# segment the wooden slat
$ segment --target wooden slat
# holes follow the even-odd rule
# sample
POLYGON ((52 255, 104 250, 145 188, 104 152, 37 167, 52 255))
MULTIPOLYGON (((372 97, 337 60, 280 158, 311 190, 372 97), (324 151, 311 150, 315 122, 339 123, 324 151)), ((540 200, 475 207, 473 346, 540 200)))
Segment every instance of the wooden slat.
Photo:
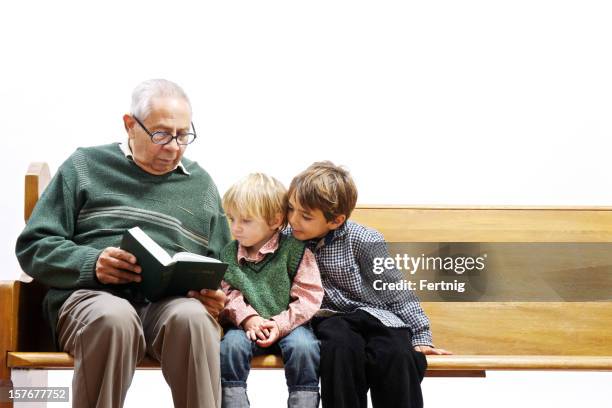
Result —
POLYGON ((478 377, 482 378, 486 377, 486 370, 441 370, 427 369, 425 376, 428 377, 478 377))
POLYGON ((15 349, 17 342, 17 311, 20 285, 16 281, 0 281, 0 385, 3 386, 10 384, 10 371, 7 366, 7 352, 15 349))
POLYGON ((487 354, 581 356, 597 355, 602 356, 612 356, 612 303, 606 302, 463 302, 433 302, 423 304, 423 308, 430 319, 435 343, 458 354, 483 355, 487 354))
POLYGON ((587 208, 589 207, 549 209, 467 208, 414 208, 407 206, 388 206, 366 207, 361 206, 356 208, 352 216, 356 221, 372 227, 380 231, 388 242, 612 242, 612 208, 602 207, 587 208))
MULTIPOLYGON (((40 368, 59 369, 72 368, 74 364, 73 357, 67 353, 63 352, 8 352, 8 366, 14 368, 40 368)), ((255 357, 252 362, 253 368, 270 369, 282 368, 283 364, 280 356, 272 355, 265 355, 255 357)), ((147 356, 137 367, 143 369, 154 368, 159 368, 159 363, 147 356)))
POLYGON ((25 178, 25 189, 24 212, 24 218, 27 223, 35 206, 40 196, 49 182, 50 180, 50 172, 47 163, 41 162, 33 162, 28 168, 25 178))
POLYGON ((486 370, 591 370, 612 371, 612 357, 592 356, 561 356, 539 355, 524 356, 510 355, 453 355, 449 356, 427 356, 428 362, 428 369, 433 370, 475 370, 479 369, 486 370))
MULTIPOLYGON (((547 355, 535 356, 495 355, 478 356, 466 355, 438 356, 431 355, 427 356, 428 364, 428 370, 441 371, 463 371, 470 372, 486 370, 597 370, 608 371, 612 370, 612 357, 592 356, 551 356, 547 355)), ((12 368, 35 368, 64 369, 73 367, 73 359, 68 353, 42 353, 10 352, 8 358, 8 365, 12 368)), ((282 368, 281 358, 277 356, 263 356, 254 358, 252 364, 253 368, 282 368)), ((146 357, 138 368, 159 368, 159 363, 146 357)))
POLYGON ((251 363, 253 368, 262 369, 276 369, 283 368, 283 363, 281 357, 276 355, 260 355, 262 356, 257 356, 253 358, 251 363))
MULTIPOLYGON (((70 369, 74 367, 74 360, 72 356, 64 352, 8 352, 8 366, 12 368, 34 368, 57 369, 70 369)), ((149 357, 145 357, 138 367, 144 369, 155 368, 159 368, 159 363, 149 357)))
POLYGON ((369 204, 363 203, 356 206, 359 209, 404 209, 427 210, 508 210, 512 211, 521 210, 546 210, 565 211, 569 210, 588 211, 598 210, 605 211, 612 211, 612 206, 585 206, 563 205, 556 206, 546 205, 438 205, 434 204, 424 205, 388 204, 369 204))

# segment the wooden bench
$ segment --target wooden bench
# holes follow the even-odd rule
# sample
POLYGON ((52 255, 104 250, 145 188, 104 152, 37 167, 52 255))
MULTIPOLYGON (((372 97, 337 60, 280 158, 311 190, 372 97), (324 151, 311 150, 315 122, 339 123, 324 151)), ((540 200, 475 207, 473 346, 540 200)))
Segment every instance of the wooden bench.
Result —
MULTIPOLYGON (((612 370, 612 302, 423 302, 423 307, 431 321, 435 344, 456 353, 451 356, 428 356, 428 376, 484 376, 487 370, 612 370)), ((351 218, 381 231, 388 242, 589 242, 612 243, 612 207, 576 207, 572 208, 460 207, 358 206, 351 218)), ((37 282, 3 281, 0 285, 0 382, 10 385, 11 369, 63 369, 73 367, 73 359, 66 353, 51 352, 51 337, 41 314, 41 304, 46 288, 37 282)), ((34 162, 29 168, 25 181, 25 217, 27 221, 40 194, 50 179, 48 165, 34 162)), ((282 368, 280 357, 269 355, 255 358, 252 367, 261 369, 282 368)), ((146 358, 138 368, 159 368, 159 363, 146 358)))

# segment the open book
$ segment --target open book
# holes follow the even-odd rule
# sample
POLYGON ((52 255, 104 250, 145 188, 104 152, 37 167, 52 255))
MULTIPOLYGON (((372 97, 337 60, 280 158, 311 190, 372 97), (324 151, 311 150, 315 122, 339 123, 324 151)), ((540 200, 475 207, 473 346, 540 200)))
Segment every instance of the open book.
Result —
POLYGON ((185 296, 189 290, 214 289, 218 288, 228 265, 216 259, 188 252, 180 252, 171 257, 168 253, 139 227, 134 227, 124 233, 120 248, 131 253, 137 258, 137 262, 142 268, 142 281, 136 284, 141 293, 150 301, 155 301, 168 296, 185 296))

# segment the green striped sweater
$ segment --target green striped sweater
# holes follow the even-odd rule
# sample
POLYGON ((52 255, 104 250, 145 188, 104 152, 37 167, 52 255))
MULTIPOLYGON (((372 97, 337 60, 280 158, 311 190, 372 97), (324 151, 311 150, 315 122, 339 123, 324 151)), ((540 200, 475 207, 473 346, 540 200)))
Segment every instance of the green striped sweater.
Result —
POLYGON ((103 249, 110 246, 119 246, 124 231, 138 225, 172 255, 177 252, 188 251, 218 258, 220 251, 230 240, 228 225, 222 209, 218 191, 210 176, 196 162, 183 158, 182 162, 188 174, 179 169, 161 176, 152 175, 141 169, 123 153, 118 143, 108 145, 78 149, 60 167, 40 198, 28 223, 17 240, 16 253, 20 264, 25 272, 50 288, 43 305, 44 313, 55 335, 58 310, 73 291, 83 288, 106 290, 131 301, 139 300, 138 294, 132 290, 130 285, 105 285, 96 280, 94 271, 97 258, 103 249))

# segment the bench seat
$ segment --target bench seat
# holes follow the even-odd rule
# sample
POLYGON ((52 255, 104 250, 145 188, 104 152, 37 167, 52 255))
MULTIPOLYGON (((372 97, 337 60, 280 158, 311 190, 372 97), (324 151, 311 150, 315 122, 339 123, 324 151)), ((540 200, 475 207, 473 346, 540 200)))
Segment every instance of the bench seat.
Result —
MULTIPOLYGON (((439 356, 429 355, 428 360, 428 371, 471 371, 494 370, 571 370, 608 371, 612 370, 612 357, 600 356, 566 356, 526 355, 522 356, 516 355, 461 355, 439 356)), ((68 353, 58 352, 9 352, 7 364, 12 369, 71 369, 74 363, 73 359, 68 353)), ((272 355, 254 357, 252 364, 253 368, 264 369, 279 369, 283 367, 281 357, 272 355)), ((159 362, 147 357, 139 364, 138 369, 154 369, 159 368, 159 362)))

